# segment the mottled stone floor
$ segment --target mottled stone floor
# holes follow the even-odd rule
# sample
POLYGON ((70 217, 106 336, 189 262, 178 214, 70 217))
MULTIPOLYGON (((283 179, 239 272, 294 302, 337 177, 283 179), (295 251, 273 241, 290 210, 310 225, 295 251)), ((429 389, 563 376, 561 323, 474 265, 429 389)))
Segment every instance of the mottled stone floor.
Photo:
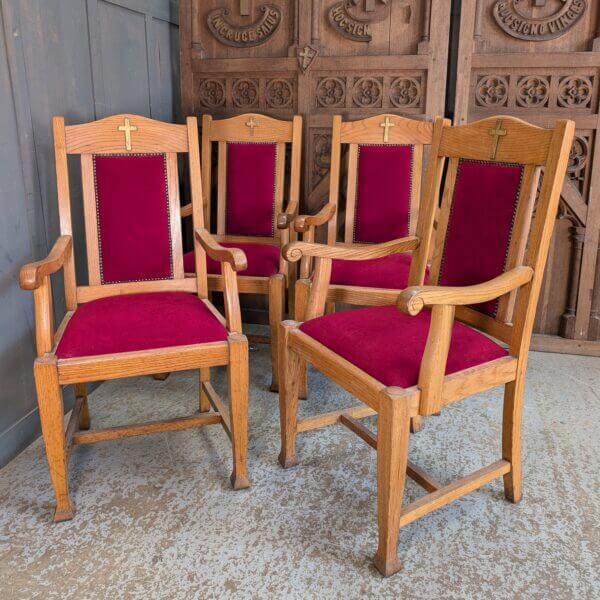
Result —
MULTIPOLYGON (((531 358, 524 422, 525 498, 519 506, 504 501, 501 479, 401 530, 400 551, 405 570, 386 581, 373 570, 370 560, 376 548, 375 453, 346 429, 336 426, 302 435, 299 441, 300 466, 287 472, 278 467, 278 398, 267 391, 269 348, 262 346, 251 355, 252 383, 249 465, 253 488, 236 493, 229 489, 230 455, 227 437, 219 427, 151 436, 76 448, 71 464, 72 493, 78 510, 74 521, 53 525, 51 487, 40 439, 0 472, 0 599, 27 598, 404 598, 434 599, 467 598, 588 599, 600 597, 600 359, 534 353, 531 358)), ((425 421, 425 428, 411 440, 411 459, 445 481, 494 461, 499 457, 501 392, 496 390, 462 402, 425 421)), ((185 413, 195 408, 197 375, 180 372, 162 383, 147 378, 105 383, 91 396, 93 426, 101 426, 185 413)), ((311 396, 300 408, 305 415, 351 404, 349 396, 317 374, 311 373, 311 396)), ((422 491, 409 481, 408 496, 414 500, 422 491)), ((215 372, 216 387, 223 390, 223 372, 215 372)))

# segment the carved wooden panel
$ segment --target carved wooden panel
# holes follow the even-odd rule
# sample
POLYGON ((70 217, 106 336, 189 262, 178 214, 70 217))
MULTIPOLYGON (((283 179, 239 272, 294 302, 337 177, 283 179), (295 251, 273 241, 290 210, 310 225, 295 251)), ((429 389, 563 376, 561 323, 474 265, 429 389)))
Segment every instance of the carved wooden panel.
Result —
POLYGON ((303 184, 306 209, 316 209, 326 193, 326 180, 329 168, 330 134, 333 114, 343 114, 345 119, 360 118, 383 112, 397 113, 417 118, 431 118, 444 111, 450 7, 450 0, 180 0, 180 22, 183 107, 186 114, 210 113, 219 118, 251 110, 289 119, 295 112, 304 115, 304 139, 303 184))
MULTIPOLYGON (((600 83, 600 3, 590 0, 471 0, 462 3, 456 100, 456 121, 460 123, 495 114, 510 114, 542 126, 551 126, 558 118, 571 118, 577 123, 577 133, 573 147, 537 317, 536 329, 538 333, 578 340, 596 340, 600 338, 600 279, 598 259, 600 224, 600 135, 599 87, 600 83)), ((554 338, 538 337, 533 347, 576 351, 578 342, 564 343, 554 338)))

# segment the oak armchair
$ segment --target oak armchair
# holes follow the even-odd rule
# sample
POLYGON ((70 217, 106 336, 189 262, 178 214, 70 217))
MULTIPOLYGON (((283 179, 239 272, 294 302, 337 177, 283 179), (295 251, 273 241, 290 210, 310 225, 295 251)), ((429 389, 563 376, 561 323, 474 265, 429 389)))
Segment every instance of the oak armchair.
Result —
MULTIPOLYGON (((202 172, 204 184, 203 204, 206 227, 210 227, 212 164, 213 143, 218 145, 216 239, 226 247, 238 247, 246 253, 249 265, 238 274, 239 293, 268 296, 272 362, 272 390, 277 392, 277 333, 285 308, 286 289, 294 290, 295 272, 281 256, 281 247, 297 237, 290 227, 298 212, 302 129, 302 118, 296 115, 292 121, 283 121, 262 115, 250 113, 216 121, 209 115, 204 115, 202 121, 202 172), (289 194, 284 193, 286 145, 291 145, 289 194)), ((224 279, 218 262, 209 260, 207 264, 209 291, 222 291, 224 279)), ((194 271, 193 252, 184 256, 185 272, 193 276, 194 271)), ((191 210, 185 206, 181 211, 185 217, 191 210)))
POLYGON ((397 295, 396 305, 376 306, 324 315, 333 259, 364 260, 366 251, 298 242, 288 245, 283 252, 290 261, 315 258, 314 274, 304 322, 282 322, 280 334, 280 363, 281 465, 287 468, 296 464, 296 438, 298 433, 341 422, 376 450, 379 545, 374 561, 378 570, 387 577, 400 569, 397 548, 399 528, 502 476, 507 500, 518 502, 522 497, 521 428, 524 382, 535 311, 574 131, 573 121, 557 121, 555 129, 542 129, 511 117, 496 117, 453 128, 436 119, 424 190, 424 195, 415 237, 384 246, 375 244, 370 249, 379 255, 414 246, 408 288, 397 295), (505 385, 501 459, 451 483, 441 483, 408 460, 410 418, 436 414, 449 404, 498 385, 505 385), (299 420, 297 416, 299 373, 305 360, 362 401, 360 405, 299 420), (429 286, 422 286, 443 166, 449 162, 429 278, 429 286), (406 474, 429 493, 407 506, 401 506, 406 474), (370 414, 379 417, 376 435, 359 421, 370 414), (541 169, 544 173, 539 197, 535 200, 541 169))
MULTIPOLYGON (((415 234, 419 214, 424 150, 432 143, 433 123, 411 119, 391 114, 383 114, 352 122, 343 122, 340 115, 333 117, 329 200, 316 215, 299 215, 294 222, 294 227, 305 242, 314 242, 317 227, 327 226, 327 245, 345 247, 366 247, 415 234), (347 175, 345 211, 342 240, 338 242, 338 226, 342 152, 347 147, 347 175)), ((412 253, 410 249, 378 256, 373 254, 359 261, 333 257, 330 282, 327 292, 327 312, 333 312, 336 304, 377 305, 394 304, 399 290, 407 287, 412 253)), ((296 284, 295 319, 303 320, 311 283, 312 257, 306 255, 300 262, 300 277, 296 284)), ((306 396, 306 374, 303 369, 301 395, 306 396)), ((413 425, 418 427, 416 418, 413 425)))
POLYGON ((20 276, 21 288, 34 292, 37 357, 34 368, 42 430, 56 501, 55 522, 73 518, 74 506, 69 493, 68 465, 73 446, 107 440, 220 423, 231 437, 233 456, 232 486, 237 490, 248 486, 247 469, 248 345, 242 333, 236 273, 247 266, 243 251, 221 247, 204 228, 197 121, 189 117, 186 125, 173 125, 130 114, 113 116, 94 122, 66 127, 62 116, 53 119, 60 230, 61 235, 46 259, 23 266, 20 276), (162 421, 91 430, 86 386, 88 382, 174 371, 197 369, 201 373, 216 365, 227 365, 229 381, 229 408, 200 376, 199 413, 162 421), (68 155, 80 156, 86 236, 88 286, 76 283, 69 182, 68 155), (185 279, 181 235, 177 153, 189 155, 196 276, 185 279), (221 263, 223 271, 226 315, 224 319, 207 299, 206 255, 221 263), (67 313, 55 331, 50 276, 62 269, 67 313), (75 385, 76 400, 66 430, 64 426, 63 386, 75 385))

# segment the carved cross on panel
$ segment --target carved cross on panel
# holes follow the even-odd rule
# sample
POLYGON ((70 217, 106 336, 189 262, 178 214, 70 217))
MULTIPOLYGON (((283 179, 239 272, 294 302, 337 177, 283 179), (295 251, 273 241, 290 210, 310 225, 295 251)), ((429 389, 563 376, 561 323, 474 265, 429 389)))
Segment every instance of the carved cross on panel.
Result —
POLYGON ((502 120, 498 120, 494 129, 489 130, 488 134, 494 138, 493 142, 492 151, 490 157, 492 161, 496 159, 500 138, 507 135, 507 131, 502 128, 502 120))
POLYGON ((248 16, 250 13, 249 0, 240 0, 240 15, 243 16, 248 16))
POLYGON ((390 117, 386 116, 385 121, 381 122, 380 125, 384 130, 384 135, 383 139, 384 143, 388 143, 389 141, 389 129, 396 126, 389 118, 390 117))
POLYGON ((125 143, 127 151, 132 151, 132 144, 131 133, 136 131, 139 129, 135 126, 131 126, 129 118, 124 118, 124 125, 120 125, 117 129, 125 134, 125 143))
POLYGON ((250 120, 245 123, 246 126, 250 128, 251 132, 251 135, 255 134, 254 133, 254 128, 258 126, 258 122, 253 118, 255 117, 251 117, 250 120))

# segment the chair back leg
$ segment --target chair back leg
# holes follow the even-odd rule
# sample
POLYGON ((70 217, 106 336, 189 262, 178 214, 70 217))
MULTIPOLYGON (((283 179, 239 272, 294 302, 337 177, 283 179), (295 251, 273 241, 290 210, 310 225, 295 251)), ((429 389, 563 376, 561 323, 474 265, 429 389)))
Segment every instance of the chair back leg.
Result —
POLYGON ((509 501, 516 503, 520 502, 522 495, 521 443, 522 414, 525 374, 518 373, 515 381, 510 382, 505 385, 503 412, 502 457, 511 463, 511 470, 503 476, 505 496, 509 501))
POLYGON ((272 380, 270 388, 271 392, 278 392, 279 388, 278 375, 278 362, 277 355, 278 345, 277 341, 279 325, 283 320, 285 296, 285 276, 280 273, 272 276, 269 280, 269 317, 271 341, 271 354, 272 380))
POLYGON ((199 384, 200 388, 199 395, 199 412, 202 413, 209 412, 211 408, 210 400, 206 391, 205 387, 204 387, 206 383, 210 383, 210 368, 201 368, 199 372, 199 384))

